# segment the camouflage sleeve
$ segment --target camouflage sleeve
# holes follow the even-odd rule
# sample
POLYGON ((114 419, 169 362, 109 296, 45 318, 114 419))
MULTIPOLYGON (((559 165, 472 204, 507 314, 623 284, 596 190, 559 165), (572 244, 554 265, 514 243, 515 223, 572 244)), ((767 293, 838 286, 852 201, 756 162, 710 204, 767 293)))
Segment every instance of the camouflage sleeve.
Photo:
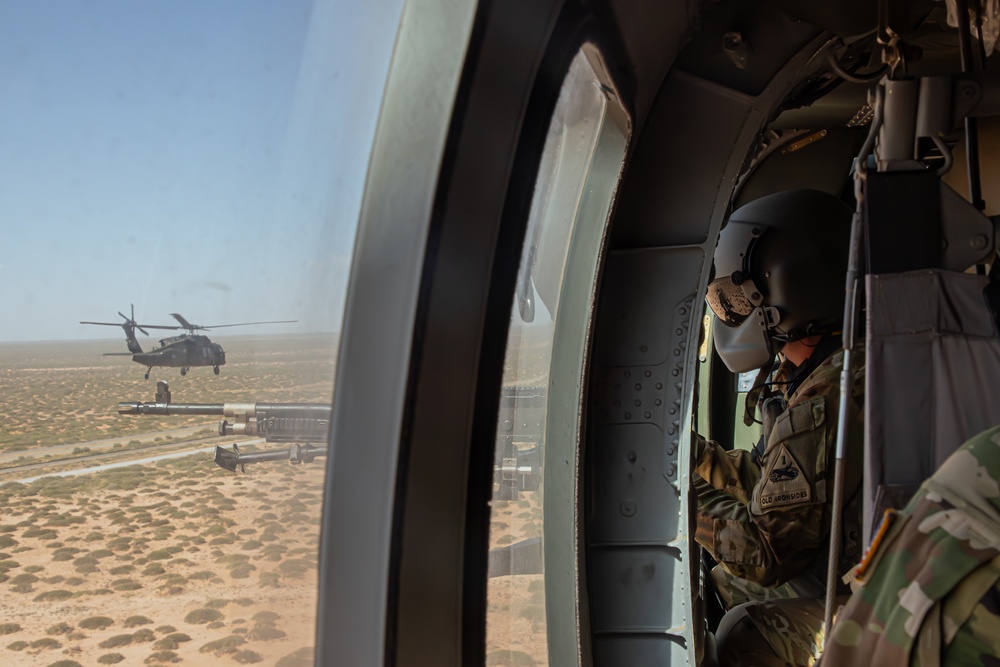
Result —
POLYGON ((711 486, 732 496, 744 504, 750 503, 750 495, 760 478, 760 467, 752 459, 751 452, 739 449, 727 451, 714 441, 709 441, 694 433, 695 441, 695 473, 711 486))
MULTIPOLYGON (((806 547, 816 546, 817 539, 802 540, 804 526, 820 524, 822 507, 808 506, 760 517, 752 514, 748 505, 732 495, 717 489, 697 475, 692 478, 698 501, 695 539, 703 547, 733 575, 764 586, 773 586, 782 583, 796 574, 808 563, 812 555, 806 547), (790 528, 784 527, 783 522, 788 522, 790 528)), ((819 528, 811 528, 812 532, 818 537, 819 528)))
POLYGON ((856 571, 856 581, 862 585, 839 614, 820 665, 869 664, 937 664, 985 667, 1000 664, 1000 447, 1000 426, 978 435, 952 454, 921 488, 902 512, 887 512, 870 549, 856 571))
POLYGON ((831 425, 826 418, 826 404, 830 393, 824 385, 820 391, 811 390, 776 420, 760 468, 748 475, 749 456, 726 461, 710 443, 705 445, 697 462, 695 487, 698 497, 696 540, 733 575, 764 586, 777 586, 798 574, 815 558, 826 537, 828 523, 824 515, 826 496, 825 484, 831 425), (753 487, 741 486, 753 482, 753 487))

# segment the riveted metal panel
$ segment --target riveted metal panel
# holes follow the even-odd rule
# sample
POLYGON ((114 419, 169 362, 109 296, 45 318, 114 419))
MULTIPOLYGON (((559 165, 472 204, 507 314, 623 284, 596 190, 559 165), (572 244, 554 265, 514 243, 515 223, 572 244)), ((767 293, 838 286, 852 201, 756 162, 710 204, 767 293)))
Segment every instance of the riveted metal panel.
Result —
POLYGON ((595 567, 619 573, 619 577, 600 579, 592 588, 592 624, 596 633, 612 631, 671 633, 671 628, 684 622, 684 607, 673 603, 674 579, 678 575, 676 565, 680 560, 680 551, 669 547, 651 545, 639 548, 610 547, 597 550, 592 555, 595 567), (665 609, 667 614, 650 615, 650 609, 665 609))
POLYGON ((668 456, 664 448, 662 431, 650 423, 625 426, 611 426, 599 428, 595 438, 596 448, 594 462, 606 482, 595 489, 591 536, 594 544, 625 543, 646 543, 667 544, 677 536, 679 512, 665 512, 664 508, 677 508, 677 494, 665 472, 665 467, 675 472, 676 451, 668 456))

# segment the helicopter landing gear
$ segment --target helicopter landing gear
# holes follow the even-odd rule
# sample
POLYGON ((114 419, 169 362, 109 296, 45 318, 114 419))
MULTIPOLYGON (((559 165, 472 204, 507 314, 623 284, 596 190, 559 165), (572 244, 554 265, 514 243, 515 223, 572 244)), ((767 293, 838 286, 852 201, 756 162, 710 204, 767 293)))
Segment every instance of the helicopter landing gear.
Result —
POLYGON ((188 370, 188 368, 186 367, 181 367, 180 372, 181 375, 184 376, 187 374, 188 370))
POLYGON ((144 379, 148 380, 150 375, 151 368, 147 370, 147 371, 144 375, 144 379))
POLYGON ((213 367, 214 373, 215 375, 219 375, 220 373, 220 369, 218 365, 217 365, 213 367))

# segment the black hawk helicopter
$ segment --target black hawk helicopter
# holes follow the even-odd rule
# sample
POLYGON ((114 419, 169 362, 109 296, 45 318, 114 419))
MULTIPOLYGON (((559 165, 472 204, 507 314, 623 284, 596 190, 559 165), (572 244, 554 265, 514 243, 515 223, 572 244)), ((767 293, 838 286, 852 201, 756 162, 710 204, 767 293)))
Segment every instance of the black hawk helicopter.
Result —
POLYGON ((119 326, 125 331, 129 353, 105 353, 104 356, 131 356, 133 362, 148 366, 144 378, 149 379, 151 368, 156 367, 179 367, 181 375, 186 375, 190 367, 211 366, 217 376, 220 372, 220 367, 226 363, 225 352, 220 344, 212 342, 208 336, 194 333, 217 328, 280 323, 293 323, 297 320, 251 322, 205 326, 192 324, 177 312, 170 315, 178 321, 179 325, 158 325, 138 324, 134 318, 134 305, 131 304, 131 318, 118 311, 124 322, 109 323, 105 322, 82 321, 79 323, 106 326, 119 326), (146 329, 184 330, 185 333, 159 340, 159 346, 147 352, 143 351, 135 335, 135 329, 148 336, 146 329))

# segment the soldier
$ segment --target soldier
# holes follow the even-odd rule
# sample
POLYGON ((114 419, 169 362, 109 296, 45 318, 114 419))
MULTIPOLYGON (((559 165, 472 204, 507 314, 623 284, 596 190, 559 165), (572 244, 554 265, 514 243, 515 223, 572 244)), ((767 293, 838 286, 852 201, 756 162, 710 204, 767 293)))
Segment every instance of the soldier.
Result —
POLYGON ((862 585, 838 616, 821 665, 935 665, 991 666, 1000 664, 1000 427, 994 427, 976 436, 951 455, 933 476, 925 481, 903 512, 887 511, 869 550, 855 572, 855 580, 862 585))
MULTIPOLYGON (((716 443, 696 438, 694 485, 697 495, 696 540, 720 563, 711 576, 726 607, 751 602, 725 617, 718 633, 721 664, 807 664, 820 651, 816 639, 822 625, 830 520, 828 479, 832 483, 843 354, 840 348, 851 209, 834 196, 813 190, 798 190, 763 197, 735 211, 721 234, 715 260, 715 278, 708 287, 707 302, 717 317, 714 333, 717 352, 733 373, 761 369, 748 397, 746 413, 752 419, 760 395, 771 385, 787 404, 772 421, 758 451, 726 451, 716 443), (795 597, 777 626, 764 600, 795 597), (771 383, 767 383, 777 351, 782 360, 771 383), (768 660, 753 658, 755 645, 768 660)), ((848 460, 853 462, 846 480, 841 572, 849 571, 860 555, 860 511, 863 363, 852 371, 848 460)))

